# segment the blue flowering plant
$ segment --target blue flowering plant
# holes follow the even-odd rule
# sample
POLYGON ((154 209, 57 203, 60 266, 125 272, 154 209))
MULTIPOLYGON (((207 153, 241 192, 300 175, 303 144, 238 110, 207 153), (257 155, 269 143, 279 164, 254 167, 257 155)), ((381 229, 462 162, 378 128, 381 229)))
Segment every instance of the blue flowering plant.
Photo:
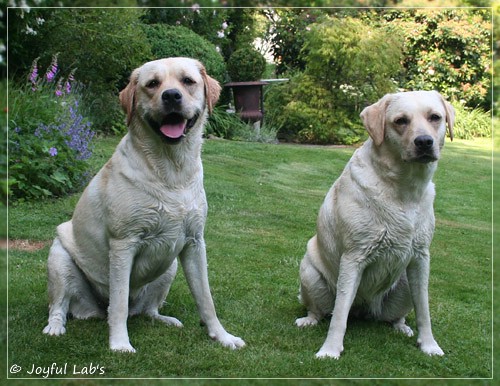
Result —
POLYGON ((20 85, 14 84, 9 91, 9 178, 11 199, 31 199, 61 196, 78 190, 87 182, 88 170, 88 159, 92 153, 92 141, 94 134, 91 128, 91 123, 85 116, 80 104, 82 87, 76 82, 73 70, 65 78, 60 73, 56 55, 45 72, 42 72, 37 59, 33 62, 31 70, 26 82, 20 85))

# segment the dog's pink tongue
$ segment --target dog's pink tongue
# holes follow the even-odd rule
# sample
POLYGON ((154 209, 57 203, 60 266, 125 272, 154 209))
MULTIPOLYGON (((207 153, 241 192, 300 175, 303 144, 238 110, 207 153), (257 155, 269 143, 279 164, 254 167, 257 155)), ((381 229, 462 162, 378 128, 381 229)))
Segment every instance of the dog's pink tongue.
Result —
POLYGON ((177 139, 175 138, 179 138, 184 134, 185 124, 186 126, 185 120, 184 122, 173 124, 166 124, 160 127, 160 131, 167 137, 177 139))

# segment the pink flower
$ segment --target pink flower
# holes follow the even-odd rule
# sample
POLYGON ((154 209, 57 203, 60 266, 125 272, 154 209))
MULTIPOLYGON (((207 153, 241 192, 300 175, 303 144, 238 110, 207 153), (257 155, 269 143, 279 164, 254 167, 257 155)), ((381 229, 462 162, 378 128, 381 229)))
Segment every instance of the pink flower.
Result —
POLYGON ((30 75, 29 80, 32 85, 32 90, 35 91, 36 91, 37 87, 38 77, 38 68, 37 61, 38 63, 38 58, 33 61, 30 75))
POLYGON ((50 68, 47 72, 46 74, 46 78, 48 82, 49 82, 53 81, 58 70, 57 59, 57 54, 53 56, 52 62, 50 68))
POLYGON ((36 63, 34 63, 34 66, 31 73, 30 78, 30 82, 32 83, 36 83, 38 76, 38 69, 36 63))

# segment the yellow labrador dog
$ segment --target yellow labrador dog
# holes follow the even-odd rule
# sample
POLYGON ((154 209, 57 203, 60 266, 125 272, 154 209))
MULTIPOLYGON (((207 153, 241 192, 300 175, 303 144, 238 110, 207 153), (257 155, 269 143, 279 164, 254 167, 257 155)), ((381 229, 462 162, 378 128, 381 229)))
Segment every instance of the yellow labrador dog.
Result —
POLYGON ((207 211, 201 158, 202 132, 207 115, 218 99, 220 91, 219 83, 211 78, 199 62, 188 58, 169 58, 149 62, 133 71, 129 84, 120 94, 120 101, 126 114, 129 131, 119 144, 112 157, 91 181, 77 204, 72 220, 59 225, 48 259, 48 283, 50 306, 48 324, 42 332, 51 335, 64 335, 68 312, 77 318, 102 317, 108 316, 110 349, 115 351, 134 352, 128 336, 127 317, 142 313, 167 324, 182 327, 181 322, 175 318, 161 315, 158 310, 165 300, 177 270, 177 257, 179 257, 202 320, 206 324, 209 336, 223 345, 235 349, 246 345, 243 340, 226 332, 217 318, 209 287, 204 237, 204 227, 207 211))
POLYGON ((389 94, 362 111, 361 118, 371 138, 355 152, 342 174, 329 191, 321 208, 317 222, 317 234, 308 242, 307 250, 300 267, 300 297, 308 311, 308 316, 295 320, 298 327, 314 325, 327 314, 332 313, 331 323, 326 340, 316 356, 338 358, 343 350, 343 341, 349 313, 371 317, 377 320, 391 322, 395 328, 409 336, 413 335, 411 328, 405 324, 405 317, 414 306, 419 337, 418 342, 422 351, 430 355, 444 355, 432 334, 428 301, 429 249, 434 229, 433 203, 435 192, 432 179, 444 143, 447 123, 451 138, 455 111, 437 92, 419 91, 389 94))

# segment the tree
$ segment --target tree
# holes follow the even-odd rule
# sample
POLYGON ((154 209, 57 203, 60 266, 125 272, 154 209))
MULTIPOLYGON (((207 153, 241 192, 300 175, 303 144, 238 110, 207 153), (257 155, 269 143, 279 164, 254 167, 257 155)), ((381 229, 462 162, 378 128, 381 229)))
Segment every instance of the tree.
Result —
POLYGON ((491 56, 491 10, 470 10, 448 9, 446 10, 434 10, 390 11, 382 15, 387 27, 402 34, 404 41, 404 65, 406 72, 403 87, 407 89, 435 89, 439 91, 451 100, 462 101, 470 107, 480 106, 489 109, 491 104, 491 73, 492 69, 491 56))

